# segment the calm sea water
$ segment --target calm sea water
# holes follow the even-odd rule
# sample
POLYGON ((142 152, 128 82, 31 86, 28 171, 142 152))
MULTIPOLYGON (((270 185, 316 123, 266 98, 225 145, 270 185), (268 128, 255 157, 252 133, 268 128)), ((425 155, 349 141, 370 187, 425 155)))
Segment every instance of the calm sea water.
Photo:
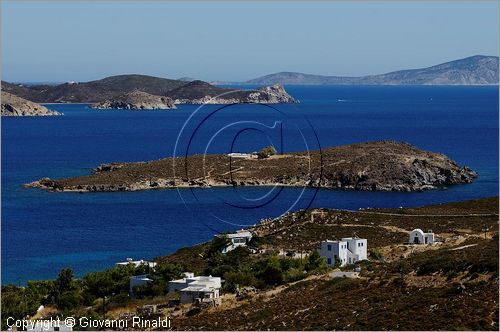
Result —
POLYGON ((296 210, 307 206, 343 208, 415 206, 498 195, 498 87, 340 87, 290 86, 286 89, 302 102, 298 105, 280 105, 273 108, 244 105, 230 107, 219 110, 220 106, 205 107, 189 119, 198 106, 186 105, 172 111, 93 111, 82 105, 49 105, 53 109, 64 112, 65 117, 29 118, 2 118, 2 283, 15 283, 35 279, 54 278, 62 267, 72 267, 79 276, 89 271, 106 268, 128 257, 149 259, 170 253, 179 248, 208 240, 217 232, 232 230, 256 223, 263 217, 275 217, 288 210, 296 210), (420 193, 387 193, 326 190, 304 190, 300 188, 237 188, 162 190, 126 193, 55 193, 23 188, 22 184, 44 177, 54 178, 87 174, 101 162, 150 160, 173 155, 178 137, 179 142, 176 154, 213 153, 228 153, 234 140, 233 150, 254 151, 270 143, 282 145, 284 152, 311 149, 372 140, 392 140, 405 141, 424 149, 444 153, 463 165, 467 165, 481 174, 475 183, 420 193), (282 131, 272 128, 277 120, 282 131), (255 202, 268 202, 258 209, 255 202))

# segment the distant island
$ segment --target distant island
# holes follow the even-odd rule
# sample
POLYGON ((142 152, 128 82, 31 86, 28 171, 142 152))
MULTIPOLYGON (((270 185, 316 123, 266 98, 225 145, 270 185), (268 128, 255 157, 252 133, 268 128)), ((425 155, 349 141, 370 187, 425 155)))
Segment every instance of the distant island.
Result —
POLYGON ((396 71, 384 74, 355 77, 333 76, 314 75, 294 72, 282 72, 268 75, 247 81, 246 84, 286 84, 335 85, 494 85, 499 83, 499 58, 495 56, 489 56, 478 55, 448 62, 425 68, 396 71))
POLYGON ((54 111, 50 110, 42 105, 38 104, 11 94, 7 92, 1 91, 1 116, 49 116, 62 115, 64 114, 54 111))
POLYGON ((55 85, 31 85, 15 84, 2 81, 2 90, 37 103, 91 103, 94 108, 147 109, 162 107, 172 108, 170 99, 176 104, 202 104, 206 103, 214 104, 249 103, 297 103, 295 99, 287 93, 283 87, 278 84, 268 87, 258 89, 246 90, 233 89, 218 87, 199 80, 191 81, 175 80, 143 75, 120 75, 105 78, 100 80, 87 82, 71 82, 55 85))
POLYGON ((102 191, 131 191, 161 188, 227 186, 306 186, 327 188, 372 191, 420 191, 448 185, 471 182, 478 175, 468 167, 461 167, 444 155, 421 150, 409 144, 390 141, 378 141, 328 148, 322 151, 316 151, 265 156, 260 159, 253 155, 238 154, 232 155, 196 155, 185 158, 168 158, 146 162, 104 164, 99 166, 92 175, 54 180, 46 178, 30 183, 25 186, 57 191, 97 192, 102 191))

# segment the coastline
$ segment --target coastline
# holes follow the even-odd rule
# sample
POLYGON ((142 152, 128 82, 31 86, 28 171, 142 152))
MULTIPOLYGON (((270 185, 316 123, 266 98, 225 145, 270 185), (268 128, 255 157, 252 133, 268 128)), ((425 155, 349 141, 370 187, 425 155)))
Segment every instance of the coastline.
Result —
MULTIPOLYGON (((450 317, 450 310, 428 311, 429 303, 439 302, 440 308, 452 304, 462 319, 463 324, 474 324, 474 320, 465 320, 463 313, 476 310, 493 312, 497 309, 494 294, 498 295, 498 196, 487 198, 411 208, 392 208, 357 211, 319 208, 291 212, 276 219, 263 219, 253 227, 246 228, 253 236, 248 249, 243 247, 223 255, 219 254, 221 237, 179 249, 168 255, 154 258, 155 268, 148 271, 152 284, 158 286, 137 297, 129 296, 128 280, 144 268, 130 264, 87 273, 83 276, 73 276, 70 268, 61 270, 58 279, 69 274, 79 291, 95 299, 99 297, 94 289, 101 279, 112 275, 117 292, 106 297, 109 306, 104 314, 110 319, 120 319, 124 311, 128 312, 165 303, 158 316, 171 318, 173 330, 220 329, 259 330, 262 324, 278 329, 272 316, 257 315, 263 310, 279 313, 290 312, 289 324, 313 329, 318 319, 331 323, 331 307, 337 307, 341 304, 351 312, 357 309, 356 303, 364 302, 373 310, 386 311, 388 306, 402 306, 396 311, 405 313, 404 318, 415 311, 399 302, 424 303, 424 310, 418 312, 440 320, 442 324, 453 324, 455 317, 450 317), (183 271, 189 271, 198 277, 208 270, 216 278, 224 278, 226 283, 220 293, 221 305, 213 309, 202 307, 193 316, 190 312, 195 305, 175 302, 174 306, 165 305, 176 298, 163 287, 183 271), (367 240, 368 258, 354 264, 340 267, 329 267, 313 259, 320 242, 333 236, 345 237, 353 234, 367 240), (408 245, 408 233, 416 227, 433 228, 437 241, 431 245, 408 245), (295 300, 299 297, 307 307, 314 306, 317 319, 307 320, 293 314, 297 309, 295 300), (283 267, 273 272, 274 280, 261 272, 277 263, 283 267), (163 280, 158 270, 178 271, 163 280), (465 289, 466 299, 474 301, 476 307, 458 300, 462 298, 465 289), (239 274, 251 270, 247 275, 257 279, 238 279, 239 274), (318 298, 330 300, 319 302, 327 304, 328 308, 318 306, 318 298), (287 265, 303 267, 300 273, 287 265), (429 302, 429 294, 440 294, 429 302), (344 294, 357 301, 345 301, 344 294), (380 303, 380 296, 386 296, 387 300, 380 303), (358 273, 351 272, 356 266, 358 273), (238 288, 233 283, 242 283, 238 288), (249 310, 258 312, 248 314, 249 310)), ((11 284, 5 289, 11 297, 19 292, 31 294, 34 287, 38 293, 32 298, 34 311, 49 292, 54 279, 29 282, 21 288, 11 284)), ((99 302, 88 305, 76 302, 66 307, 65 315, 92 313, 101 307, 99 302)), ((380 326, 381 318, 364 320, 361 326, 355 318, 341 322, 357 329, 380 326)), ((46 301, 44 310, 59 313, 58 302, 46 301)), ((388 328, 395 326, 391 316, 382 319, 388 328)), ((404 320, 397 320, 398 327, 414 326, 404 320)), ((488 319, 482 329, 496 328, 488 319)))
POLYGON ((43 178, 24 185, 28 188, 38 188, 58 192, 136 191, 163 188, 207 188, 215 186, 284 186, 307 187, 369 191, 422 191, 455 184, 470 183, 477 177, 477 173, 466 166, 460 166, 444 155, 419 149, 404 142, 384 141, 375 141, 327 148, 320 150, 276 155, 261 159, 241 158, 232 158, 227 155, 195 155, 184 158, 168 158, 145 162, 103 164, 96 168, 93 174, 73 178, 57 179, 43 178))

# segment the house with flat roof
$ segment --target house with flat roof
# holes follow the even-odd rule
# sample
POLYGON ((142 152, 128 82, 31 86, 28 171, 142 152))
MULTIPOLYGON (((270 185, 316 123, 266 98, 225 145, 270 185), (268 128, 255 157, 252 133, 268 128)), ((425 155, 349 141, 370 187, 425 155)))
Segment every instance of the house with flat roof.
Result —
POLYGON ((148 275, 137 275, 139 276, 134 276, 130 277, 129 284, 129 294, 130 296, 134 296, 134 287, 137 287, 145 285, 154 280, 150 279, 148 275))
POLYGON ((226 253, 233 250, 238 247, 243 246, 247 246, 252 238, 252 233, 248 231, 244 230, 241 230, 234 233, 227 234, 221 235, 217 235, 220 237, 226 237, 228 238, 230 242, 227 247, 225 247, 222 251, 222 253, 226 253))
POLYGON ((366 260, 367 258, 367 241, 368 240, 356 237, 347 237, 340 240, 330 240, 322 241, 319 252, 321 256, 326 258, 326 262, 328 266, 333 266, 338 263, 342 266, 348 264, 353 264, 359 261, 366 260))
POLYGON ((409 235, 409 243, 412 244, 430 245, 434 244, 435 240, 435 235, 432 230, 428 230, 425 234, 422 230, 417 228, 417 229, 412 230, 409 235))
POLYGON ((168 287, 169 293, 180 292, 180 299, 181 303, 192 303, 196 301, 196 299, 200 299, 200 301, 207 300, 219 300, 219 291, 221 287, 222 281, 220 277, 204 276, 194 276, 194 274, 189 272, 184 272, 184 278, 170 281, 168 287))
POLYGON ((135 266, 136 267, 138 267, 142 265, 149 266, 147 267, 154 268, 156 265, 156 263, 154 262, 141 259, 142 260, 134 260, 131 258, 127 258, 125 262, 119 262, 115 264, 118 265, 126 265, 131 264, 135 266))

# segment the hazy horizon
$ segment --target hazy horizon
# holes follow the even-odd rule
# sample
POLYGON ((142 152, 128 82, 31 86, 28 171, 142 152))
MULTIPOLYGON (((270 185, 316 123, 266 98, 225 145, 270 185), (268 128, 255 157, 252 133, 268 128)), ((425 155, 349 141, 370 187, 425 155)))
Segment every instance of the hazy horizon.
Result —
MULTIPOLYGON (((77 82, 85 82, 102 79, 108 77, 112 76, 129 75, 140 75, 151 76, 169 79, 182 79, 188 76, 180 77, 167 77, 150 74, 147 75, 142 73, 127 73, 119 73, 112 75, 100 77, 91 80, 79 81, 77 82)), ((67 81, 53 81, 47 80, 45 81, 10 81, 8 82, 17 83, 40 84, 42 83, 49 84, 55 84, 69 82, 67 81)), ((235 80, 231 81, 227 80, 228 81, 218 80, 210 80, 211 82, 244 83, 247 81, 259 77, 252 77, 247 79, 236 81, 235 80)), ((331 75, 312 73, 300 72, 296 73, 306 74, 328 76, 341 76, 336 74, 331 75)), ((267 75, 288 72, 286 71, 281 71, 279 72, 274 72, 262 75, 260 77, 267 75)), ((394 71, 404 70, 419 69, 415 67, 416 68, 402 68, 394 71)), ((470 57, 477 56, 492 56, 490 55, 479 54, 475 55, 471 55, 470 57)), ((433 64, 428 66, 422 67, 423 68, 432 66, 440 64, 433 64)), ((374 75, 381 74, 386 74, 384 73, 374 73, 374 75)), ((355 76, 353 75, 345 75, 346 77, 351 76, 355 76)), ((198 79, 197 77, 191 77, 194 79, 198 79)), ((453 59, 452 61, 457 60, 461 60, 459 59, 453 59)), ((6 80, 2 78, 5 82, 9 80, 6 80)), ((443 63, 449 62, 448 60, 443 63)))
POLYGON ((203 3, 191 1, 183 2, 157 1, 137 2, 127 1, 89 2, 79 1, 71 3, 55 1, 2 1, 2 80, 14 82, 48 82, 89 81, 120 74, 141 74, 176 79, 183 77, 191 77, 207 81, 227 81, 240 82, 276 72, 295 72, 331 76, 360 76, 385 73, 399 70, 427 67, 475 55, 498 56, 498 1, 386 2, 246 2, 240 3, 218 2, 203 3))

